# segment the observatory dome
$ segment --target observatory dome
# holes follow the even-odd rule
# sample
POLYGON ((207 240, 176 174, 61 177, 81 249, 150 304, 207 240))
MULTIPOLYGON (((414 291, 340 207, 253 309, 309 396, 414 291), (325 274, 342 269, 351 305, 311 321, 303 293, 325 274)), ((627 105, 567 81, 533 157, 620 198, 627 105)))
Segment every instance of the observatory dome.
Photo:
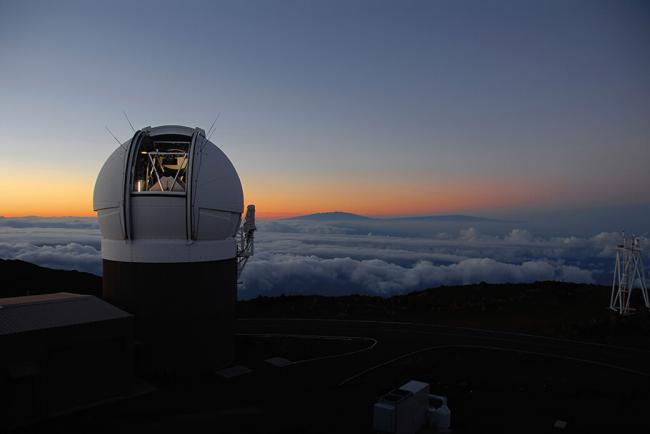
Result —
POLYGON ((236 235, 243 210, 243 194, 240 179, 231 162, 221 150, 206 138, 203 129, 169 125, 144 128, 115 150, 102 167, 95 184, 93 207, 97 213, 102 239, 102 258, 110 261, 167 263, 212 261, 233 258, 237 255, 236 235))

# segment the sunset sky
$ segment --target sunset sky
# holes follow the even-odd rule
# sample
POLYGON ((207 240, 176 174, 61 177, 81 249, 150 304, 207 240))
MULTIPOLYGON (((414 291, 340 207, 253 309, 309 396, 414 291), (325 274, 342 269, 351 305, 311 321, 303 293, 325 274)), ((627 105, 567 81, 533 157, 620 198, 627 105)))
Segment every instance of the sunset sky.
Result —
POLYGON ((176 124, 208 128, 218 112, 222 112, 213 139, 235 164, 243 183, 246 201, 255 203, 262 218, 338 210, 374 215, 461 213, 480 214, 641 204, 650 202, 650 6, 644 1, 478 1, 364 2, 336 1, 188 2, 45 2, 0 0, 0 216, 41 215, 92 215, 92 191, 97 172, 116 144, 103 127, 108 126, 123 142, 133 134, 121 111, 125 110, 136 127, 176 124))

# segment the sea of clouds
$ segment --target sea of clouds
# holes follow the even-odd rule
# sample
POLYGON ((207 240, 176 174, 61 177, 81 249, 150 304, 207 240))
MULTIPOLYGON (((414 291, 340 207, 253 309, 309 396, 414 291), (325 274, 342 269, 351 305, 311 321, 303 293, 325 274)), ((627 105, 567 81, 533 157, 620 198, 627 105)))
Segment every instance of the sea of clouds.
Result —
MULTIPOLYGON (((258 295, 301 294, 338 295, 356 293, 374 294, 384 296, 437 286, 475 283, 530 282, 545 280, 594 283, 610 283, 615 248, 621 237, 618 233, 603 232, 589 236, 541 236, 531 233, 523 223, 494 222, 452 223, 379 221, 323 222, 285 220, 281 221, 259 221, 254 254, 241 277, 240 298, 250 298, 258 295)), ((96 221, 92 218, 40 218, 36 217, 0 218, 0 259, 19 259, 52 268, 69 269, 101 274, 100 239, 96 221)))

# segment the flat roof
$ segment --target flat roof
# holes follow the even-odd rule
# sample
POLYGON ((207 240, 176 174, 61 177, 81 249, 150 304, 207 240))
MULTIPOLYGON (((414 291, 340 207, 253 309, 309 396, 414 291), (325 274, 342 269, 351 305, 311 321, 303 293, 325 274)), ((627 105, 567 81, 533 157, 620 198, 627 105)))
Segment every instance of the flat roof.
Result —
POLYGON ((59 293, 43 294, 0 298, 0 308, 6 306, 14 305, 19 304, 29 304, 52 301, 56 300, 69 299, 79 297, 83 297, 84 295, 65 292, 57 292, 59 293))
POLYGON ((65 293, 55 293, 51 294, 4 298, 0 298, 0 335, 7 335, 36 330, 61 327, 130 317, 130 314, 94 296, 65 293))

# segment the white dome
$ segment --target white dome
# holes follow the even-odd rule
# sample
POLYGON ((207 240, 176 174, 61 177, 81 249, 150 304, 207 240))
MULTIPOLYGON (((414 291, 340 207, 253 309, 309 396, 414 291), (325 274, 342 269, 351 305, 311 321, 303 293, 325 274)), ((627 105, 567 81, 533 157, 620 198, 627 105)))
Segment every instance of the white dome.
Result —
POLYGON ((206 138, 203 130, 180 126, 148 127, 135 133, 134 137, 115 150, 102 167, 95 184, 93 207, 97 213, 102 239, 102 258, 110 260, 129 262, 193 262, 219 260, 236 257, 235 235, 240 224, 243 202, 242 186, 235 168, 225 154, 206 138))

